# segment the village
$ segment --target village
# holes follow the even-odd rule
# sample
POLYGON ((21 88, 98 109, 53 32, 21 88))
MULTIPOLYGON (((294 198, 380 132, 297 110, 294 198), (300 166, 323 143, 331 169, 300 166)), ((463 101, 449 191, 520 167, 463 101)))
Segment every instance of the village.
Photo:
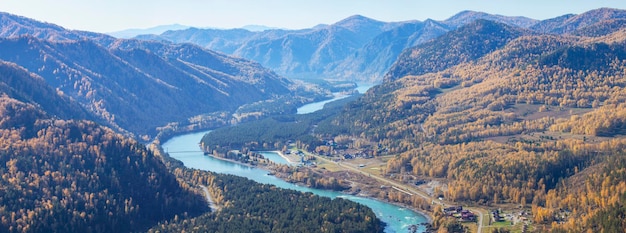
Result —
MULTIPOLYGON (((297 148, 295 143, 291 142, 281 150, 275 152, 293 166, 298 167, 306 167, 324 170, 332 172, 349 168, 356 172, 373 176, 385 177, 384 169, 386 162, 390 157, 388 150, 380 145, 365 145, 361 144, 359 149, 353 148, 354 145, 349 145, 342 143, 338 143, 331 139, 326 139, 323 145, 316 147, 314 151, 308 152, 297 148)), ((527 232, 532 218, 529 211, 523 209, 502 211, 501 209, 484 210, 478 210, 474 208, 465 208, 459 205, 446 206, 444 191, 448 185, 443 181, 417 177, 407 172, 405 173, 395 173, 388 175, 387 179, 402 181, 413 185, 428 197, 432 198, 442 206, 441 210, 446 217, 455 219, 464 225, 472 225, 481 222, 485 228, 499 228, 516 229, 516 232, 527 232)), ((258 165, 258 161, 272 161, 257 152, 247 155, 236 150, 229 152, 227 157, 252 165, 258 165)), ((380 185, 381 189, 391 188, 409 195, 415 195, 400 186, 380 185)), ((272 171, 269 175, 275 175, 272 171)))

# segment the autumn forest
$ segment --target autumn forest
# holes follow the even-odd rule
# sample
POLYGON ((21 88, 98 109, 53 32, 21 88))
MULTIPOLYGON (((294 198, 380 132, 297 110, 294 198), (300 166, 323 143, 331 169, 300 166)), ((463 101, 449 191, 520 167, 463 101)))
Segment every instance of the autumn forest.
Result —
POLYGON ((522 232, 622 232, 626 227, 626 10, 602 8, 583 13, 542 20, 465 11, 448 19, 386 23, 356 15, 335 24, 300 30, 269 30, 260 32, 210 29, 190 29, 122 39, 103 34, 72 30, 6 13, 0 13, 0 139, 0 232, 384 232, 385 225, 368 206, 340 198, 333 199, 257 183, 241 177, 187 168, 159 146, 175 135, 211 129, 198 146, 207 155, 256 167, 260 157, 255 151, 303 152, 300 166, 263 166, 287 181, 320 189, 349 190, 428 214, 428 230, 440 232, 506 232, 513 228, 492 226, 492 220, 459 222, 432 199, 485 211, 515 210, 528 213, 522 232), (321 111, 298 115, 296 109, 306 103, 324 100, 339 92, 352 96, 327 104, 321 111), (388 184, 382 180, 426 190, 422 197, 388 184), (360 80, 380 83, 359 95, 353 89, 360 80), (370 190, 354 191, 357 181, 370 182, 370 190), (381 163, 375 172, 364 168, 374 160, 381 163), (323 161, 341 172, 314 165, 323 161), (348 169, 355 156, 360 160, 355 169, 348 169), (424 183, 435 187, 423 189, 424 183))

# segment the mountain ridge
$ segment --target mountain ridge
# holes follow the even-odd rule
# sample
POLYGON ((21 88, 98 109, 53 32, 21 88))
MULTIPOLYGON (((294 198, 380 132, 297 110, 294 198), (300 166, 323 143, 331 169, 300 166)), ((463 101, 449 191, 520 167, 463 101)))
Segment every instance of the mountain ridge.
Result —
POLYGON ((169 25, 161 25, 148 28, 136 28, 128 29, 117 31, 105 33, 106 34, 117 38, 128 39, 135 37, 139 35, 152 34, 158 35, 163 33, 167 31, 178 30, 183 30, 191 27, 189 26, 178 24, 171 24, 169 25))
POLYGON ((445 20, 437 21, 428 19, 423 22, 419 21, 383 22, 360 15, 350 16, 335 23, 302 30, 269 30, 261 32, 253 32, 235 37, 234 30, 199 30, 194 32, 172 31, 162 35, 149 37, 141 36, 136 38, 149 39, 167 40, 177 43, 194 43, 212 49, 256 61, 286 77, 303 79, 326 77, 332 79, 339 79, 357 81, 378 82, 383 80, 385 74, 403 50, 426 42, 478 19, 486 19, 518 27, 540 30, 541 26, 536 26, 549 20, 540 21, 521 16, 512 17, 473 11, 462 11, 445 20), (388 40, 386 44, 381 44, 380 38, 387 34, 399 34, 402 27, 407 28, 413 27, 415 31, 411 32, 407 31, 402 32, 403 36, 396 37, 398 41, 388 40), (364 37, 355 37, 342 32, 337 28, 343 28, 354 33, 356 28, 360 28, 359 35, 363 33, 364 37), (415 26, 423 24, 427 25, 425 29, 415 26), (331 30, 332 32, 320 33, 320 30, 331 30), (367 27, 376 28, 371 30, 362 30, 367 27), (294 43, 301 45, 294 47, 294 43))
POLYGON ((433 41, 428 42, 406 50, 402 54, 384 77, 383 82, 391 82, 396 78, 408 75, 417 75, 440 71, 461 63, 477 59, 503 46, 509 41, 525 34, 530 34, 530 31, 523 31, 505 24, 497 23, 487 20, 476 20, 469 24, 461 27, 444 35, 433 41), (431 61, 437 61, 435 64, 431 61))

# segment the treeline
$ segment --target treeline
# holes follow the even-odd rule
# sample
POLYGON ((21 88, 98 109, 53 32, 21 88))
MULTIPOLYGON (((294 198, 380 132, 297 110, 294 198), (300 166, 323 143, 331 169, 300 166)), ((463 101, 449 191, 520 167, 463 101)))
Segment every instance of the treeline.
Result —
POLYGON ((35 107, 4 96, 0 98, 0 162, 0 211, 0 232, 121 232, 144 231, 158 222, 172 218, 176 215, 196 216, 208 211, 202 196, 190 192, 181 187, 175 177, 169 173, 159 158, 138 143, 88 121, 70 121, 49 119, 35 107))
POLYGON ((339 198, 333 199, 318 196, 311 193, 306 193, 278 188, 272 185, 260 184, 244 178, 231 175, 217 174, 199 171, 192 171, 184 172, 178 169, 178 173, 187 175, 187 180, 194 180, 210 187, 214 200, 222 207, 219 211, 192 218, 179 218, 160 224, 149 230, 149 232, 179 232, 191 230, 201 232, 382 232, 384 226, 369 208, 351 201, 339 198))

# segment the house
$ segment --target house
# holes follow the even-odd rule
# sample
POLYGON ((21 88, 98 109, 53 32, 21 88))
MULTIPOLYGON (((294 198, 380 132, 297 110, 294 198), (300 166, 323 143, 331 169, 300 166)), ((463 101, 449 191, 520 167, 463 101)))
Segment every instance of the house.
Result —
POLYGON ((450 207, 444 208, 444 212, 448 213, 450 212, 457 213, 461 213, 459 212, 463 211, 463 207, 461 206, 454 206, 450 207))
POLYGON ((461 213, 461 221, 474 221, 476 220, 476 216, 472 212, 467 210, 463 210, 461 213))
POLYGON ((504 221, 504 220, 500 215, 500 214, 499 210, 496 210, 492 211, 492 213, 493 221, 496 222, 504 221))
POLYGON ((420 185, 427 183, 426 180, 421 179, 416 181, 415 180, 415 185, 419 186, 420 185))

